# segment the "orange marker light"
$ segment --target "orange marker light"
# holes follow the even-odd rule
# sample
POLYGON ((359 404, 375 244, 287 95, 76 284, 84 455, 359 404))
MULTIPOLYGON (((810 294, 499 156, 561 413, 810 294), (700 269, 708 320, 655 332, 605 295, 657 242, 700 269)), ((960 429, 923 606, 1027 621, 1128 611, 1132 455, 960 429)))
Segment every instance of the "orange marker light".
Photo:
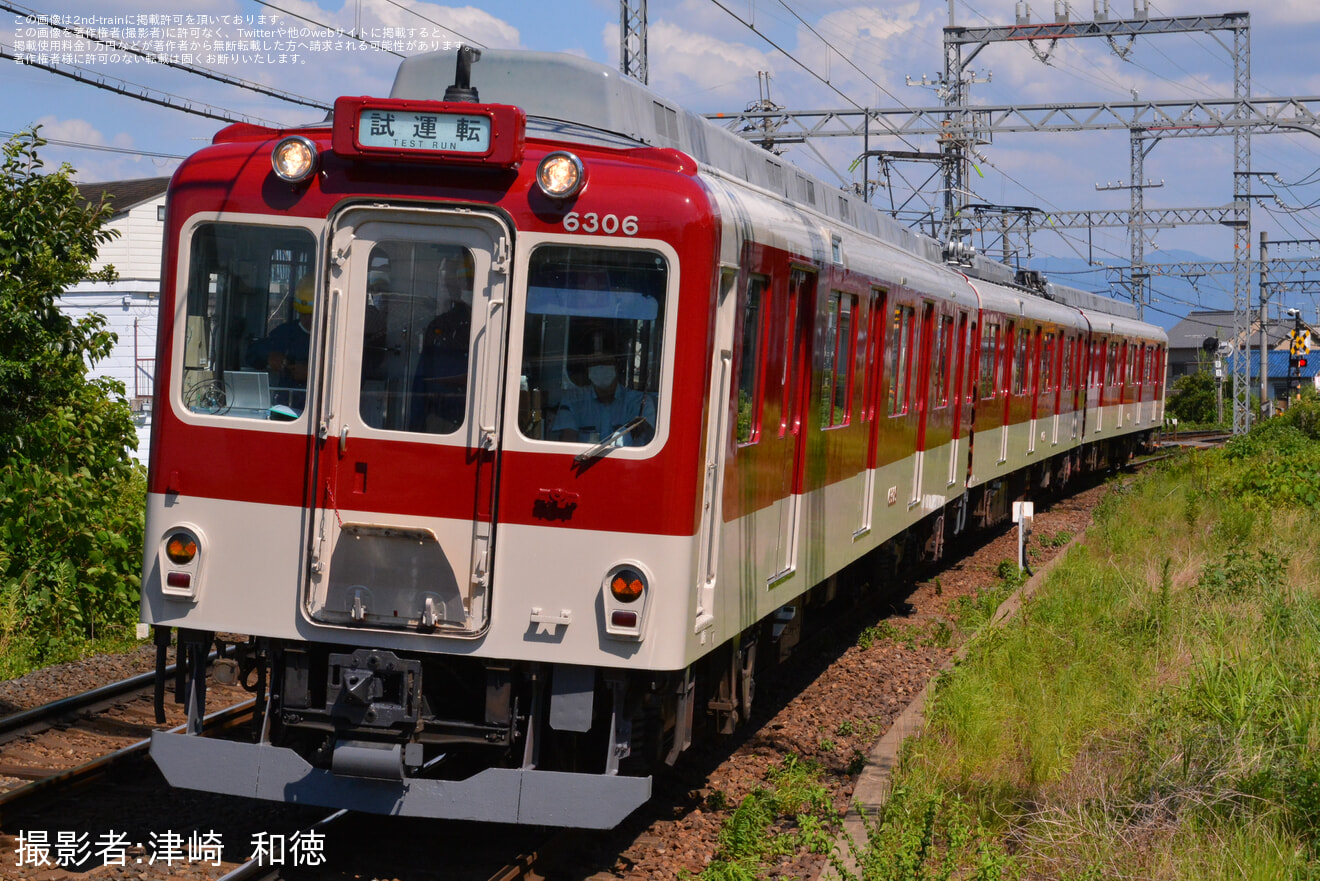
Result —
POLYGON ((646 587, 645 582, 641 575, 633 570, 624 569, 617 572, 610 582, 610 590, 616 600, 626 603, 634 602, 641 597, 646 587))
POLYGON ((186 565, 194 559, 197 553, 197 543, 193 538, 185 533, 176 533, 168 539, 166 546, 166 555, 171 562, 180 565, 186 565))

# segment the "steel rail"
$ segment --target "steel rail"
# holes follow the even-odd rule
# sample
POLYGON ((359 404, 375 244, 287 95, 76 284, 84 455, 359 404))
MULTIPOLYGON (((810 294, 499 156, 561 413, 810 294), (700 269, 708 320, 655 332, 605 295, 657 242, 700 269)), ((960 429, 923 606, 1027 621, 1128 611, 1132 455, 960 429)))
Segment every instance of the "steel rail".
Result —
MULTIPOLYGON (((58 771, 52 774, 0 794, 0 820, 4 817, 7 808, 11 812, 15 804, 27 802, 61 788, 81 786, 102 775, 111 767, 146 753, 150 745, 150 737, 137 742, 78 766, 58 771)), ((203 718, 203 730, 212 732, 229 728, 247 721, 254 714, 256 702, 254 698, 212 713, 203 718)), ((186 722, 169 730, 169 734, 185 732, 186 722)))
MULTIPOLYGON (((0 718, 0 735, 10 734, 25 727, 43 722, 53 717, 84 709, 106 700, 122 696, 155 683, 156 671, 148 671, 123 680, 112 683, 84 692, 14 713, 0 718)), ((169 664, 164 670, 166 681, 176 673, 177 664, 169 664)), ((208 664, 212 663, 220 656, 213 650, 208 656, 208 664)))

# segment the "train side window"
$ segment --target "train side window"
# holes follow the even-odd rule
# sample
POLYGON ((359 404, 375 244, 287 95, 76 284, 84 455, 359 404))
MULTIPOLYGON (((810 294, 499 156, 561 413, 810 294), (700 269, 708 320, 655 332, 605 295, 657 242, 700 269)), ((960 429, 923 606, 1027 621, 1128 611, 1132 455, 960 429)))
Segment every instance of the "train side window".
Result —
POLYGON ((299 417, 305 406, 311 342, 310 327, 315 294, 314 273, 316 242, 310 230, 284 226, 258 226, 230 223, 204 223, 194 231, 191 242, 181 364, 182 405, 192 413, 262 420, 291 420, 299 417))
POLYGON ((783 393, 779 436, 784 437, 790 433, 797 434, 802 416, 802 393, 809 390, 811 362, 811 341, 804 333, 802 310, 815 302, 815 273, 793 266, 790 270, 784 325, 784 367, 781 388, 783 393))
POLYGON ((768 312, 764 303, 769 286, 769 280, 766 276, 753 274, 749 276, 742 318, 740 366, 738 374, 737 423, 737 443, 742 444, 755 443, 759 438, 761 428, 763 355, 762 344, 768 312))
POLYGON ((1067 337, 1064 349, 1062 376, 1062 389, 1066 391, 1072 388, 1074 378, 1073 363, 1075 348, 1075 341, 1073 337, 1067 337))
POLYGON ((884 379, 881 361, 883 351, 884 329, 887 316, 887 293, 881 289, 872 289, 871 295, 868 325, 865 329, 859 327, 859 331, 863 336, 858 342, 858 347, 864 347, 863 372, 863 421, 873 420, 878 403, 877 398, 884 379))
POLYGON ((1055 347, 1055 334, 1051 332, 1044 334, 1044 341, 1040 349, 1040 390, 1045 393, 1054 389, 1055 347))
POLYGON ((856 300, 856 296, 833 291, 828 295, 827 318, 824 345, 824 361, 822 369, 821 427, 834 427, 848 424, 851 418, 852 354, 855 349, 853 316, 856 300))
POLYGON ((1026 392, 1028 379, 1030 347, 1030 333, 1023 332, 1018 334, 1016 351, 1012 369, 1012 395, 1021 395, 1026 392))
POLYGON ((979 375, 980 397, 984 399, 993 399, 996 395, 998 386, 996 368, 999 363, 999 354, 1001 342, 1000 337, 1001 328, 997 322, 986 322, 983 328, 980 346, 980 362, 979 375))
POLYGON ((890 338, 887 345, 885 375, 892 377, 888 398, 888 416, 896 416, 908 413, 909 397, 911 351, 911 342, 915 313, 915 307, 898 304, 893 311, 893 318, 890 330, 890 338))
POLYGON ((953 326, 954 322, 952 316, 941 316, 936 336, 936 349, 933 361, 934 373, 934 408, 941 408, 948 405, 951 368, 953 326))
POLYGON ((542 244, 529 255, 521 369, 529 394, 529 418, 520 421, 520 430, 529 438, 572 443, 595 443, 612 437, 619 446, 643 446, 654 437, 661 406, 659 397, 665 340, 664 333, 669 264, 661 254, 644 250, 542 244))
POLYGON ((1117 385, 1118 373, 1118 344, 1115 342, 1111 342, 1108 347, 1108 352, 1106 362, 1106 369, 1105 373, 1106 379, 1104 385, 1110 387, 1117 385))
POLYGON ((975 372, 980 362, 981 357, 980 353, 981 339, 978 333, 978 322, 972 319, 966 343, 967 351, 965 356, 966 364, 964 381, 965 381, 964 399, 967 404, 974 404, 978 393, 977 388, 977 376, 975 372))

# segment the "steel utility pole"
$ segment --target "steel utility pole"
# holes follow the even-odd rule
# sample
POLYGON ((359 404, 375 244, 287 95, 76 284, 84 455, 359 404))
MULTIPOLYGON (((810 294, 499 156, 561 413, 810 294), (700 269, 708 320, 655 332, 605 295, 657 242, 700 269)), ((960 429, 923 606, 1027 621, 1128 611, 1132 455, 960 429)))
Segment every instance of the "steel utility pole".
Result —
POLYGON ((1267 418, 1273 416, 1273 402, 1268 385, 1268 337, 1267 333, 1268 311, 1267 277, 1268 271, 1268 232, 1263 230, 1260 233, 1259 258, 1260 262, 1259 277, 1260 298, 1259 309, 1259 368, 1260 406, 1262 417, 1267 418))
POLYGON ((645 85, 648 81, 647 34, 647 0, 620 0, 620 70, 623 74, 633 77, 645 85))
POLYGON ((1145 222, 1144 193, 1146 189, 1162 187, 1165 182, 1141 181, 1144 174, 1144 158, 1155 145, 1156 141, 1152 141, 1149 147, 1142 146, 1147 132, 1141 128, 1132 128, 1130 132, 1130 153, 1131 179, 1129 184, 1116 184, 1096 185, 1096 191, 1118 190, 1125 189, 1130 190, 1130 210, 1128 216, 1128 232, 1130 248, 1131 283, 1130 294, 1140 318, 1144 313, 1146 279, 1150 276, 1142 270, 1145 263, 1144 257, 1145 229, 1149 227, 1145 222))

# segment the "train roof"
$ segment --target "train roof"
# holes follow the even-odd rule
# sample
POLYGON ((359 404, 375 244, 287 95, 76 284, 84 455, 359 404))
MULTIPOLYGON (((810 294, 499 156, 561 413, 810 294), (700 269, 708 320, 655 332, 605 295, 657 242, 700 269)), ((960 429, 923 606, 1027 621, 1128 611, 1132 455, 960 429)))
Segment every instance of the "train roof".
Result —
MULTIPOLYGON (((642 145, 678 149, 711 170, 732 176, 868 233, 935 265, 945 263, 945 249, 937 240, 910 229, 855 194, 842 191, 806 173, 773 154, 658 95, 640 83, 607 66, 584 58, 558 53, 483 48, 479 62, 472 64, 470 86, 477 90, 480 102, 518 105, 528 114, 527 134, 615 148, 642 145)), ((1031 293, 1077 308, 1137 319, 1136 307, 1085 291, 1021 279, 1013 269, 978 254, 963 254, 958 270, 984 281, 1029 289, 1031 293)), ((457 49, 411 55, 400 64, 390 95, 391 99, 442 100, 455 77, 457 49)))

